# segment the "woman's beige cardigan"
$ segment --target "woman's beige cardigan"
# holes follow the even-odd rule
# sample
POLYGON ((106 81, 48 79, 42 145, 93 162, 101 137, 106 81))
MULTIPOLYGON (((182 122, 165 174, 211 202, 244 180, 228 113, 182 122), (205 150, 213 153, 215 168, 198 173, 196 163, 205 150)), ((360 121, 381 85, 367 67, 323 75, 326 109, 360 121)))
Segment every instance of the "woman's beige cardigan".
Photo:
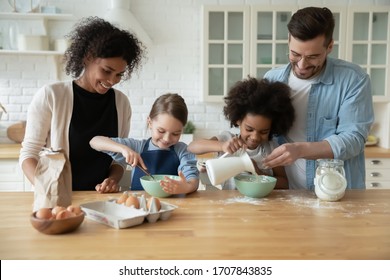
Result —
MULTIPOLYGON (((43 147, 52 148, 55 150, 62 149, 69 160, 69 129, 73 108, 73 91, 72 80, 65 82, 60 82, 42 87, 35 95, 28 109, 26 129, 24 140, 23 139, 19 160, 20 165, 28 158, 33 158, 39 161, 39 153, 43 147)), ((115 96, 118 118, 118 137, 128 137, 130 129, 131 109, 130 103, 128 97, 120 91, 115 90, 115 96)))

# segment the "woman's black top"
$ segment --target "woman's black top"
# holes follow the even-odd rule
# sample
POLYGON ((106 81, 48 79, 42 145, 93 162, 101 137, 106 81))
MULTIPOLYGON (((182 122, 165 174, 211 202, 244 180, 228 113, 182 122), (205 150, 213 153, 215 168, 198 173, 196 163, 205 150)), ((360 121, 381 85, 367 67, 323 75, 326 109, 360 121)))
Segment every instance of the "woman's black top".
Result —
POLYGON ((91 93, 78 86, 75 82, 73 82, 74 102, 72 116, 69 129, 70 160, 72 173, 72 180, 73 190, 95 190, 95 186, 103 181, 109 174, 109 168, 113 159, 106 154, 95 150, 90 147, 89 142, 94 136, 99 136, 118 137, 118 121, 114 90, 110 89, 106 94, 91 93))

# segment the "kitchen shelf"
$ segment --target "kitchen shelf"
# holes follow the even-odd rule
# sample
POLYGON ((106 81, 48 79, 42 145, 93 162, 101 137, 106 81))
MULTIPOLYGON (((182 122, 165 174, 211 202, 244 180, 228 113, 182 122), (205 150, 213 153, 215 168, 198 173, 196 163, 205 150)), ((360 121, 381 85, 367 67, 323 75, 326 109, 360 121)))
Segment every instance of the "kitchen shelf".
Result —
POLYGON ((57 80, 61 80, 61 74, 62 70, 61 65, 62 56, 64 55, 64 52, 58 51, 38 51, 40 50, 34 51, 29 51, 9 50, 0 50, 0 55, 4 54, 5 55, 35 55, 48 56, 55 65, 55 77, 57 80))
POLYGON ((74 16, 71 14, 63 14, 61 13, 57 14, 39 13, 26 13, 10 12, 6 13, 2 12, 0 14, 0 18, 3 19, 20 19, 33 20, 37 19, 58 20, 73 20, 74 16))
POLYGON ((10 50, 6 50, 2 49, 4 50, 0 50, 0 54, 7 54, 24 55, 62 55, 65 53, 58 51, 28 51, 10 50))
MULTIPOLYGON (((46 36, 49 34, 50 24, 51 21, 71 21, 75 20, 75 16, 71 14, 57 13, 35 13, 33 12, 29 13, 7 12, 0 12, 0 19, 20 20, 27 21, 22 24, 28 24, 28 21, 40 21, 43 27, 44 33, 46 36)), ((61 79, 61 71, 62 71, 60 63, 64 54, 64 51, 46 50, 24 50, 4 49, 0 49, 0 55, 31 55, 48 56, 51 61, 56 65, 55 77, 59 80, 61 79)))

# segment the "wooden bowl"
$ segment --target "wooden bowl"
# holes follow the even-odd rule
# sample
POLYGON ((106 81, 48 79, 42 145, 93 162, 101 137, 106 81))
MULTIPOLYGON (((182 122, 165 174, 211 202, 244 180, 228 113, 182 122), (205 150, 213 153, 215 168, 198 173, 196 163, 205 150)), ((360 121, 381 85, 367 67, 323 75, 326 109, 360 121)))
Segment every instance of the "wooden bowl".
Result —
POLYGON ((83 212, 73 217, 62 219, 41 219, 36 217, 36 212, 33 212, 30 217, 30 221, 33 227, 40 232, 46 234, 51 235, 58 234, 62 234, 71 232, 75 230, 80 226, 84 219, 85 213, 83 212))

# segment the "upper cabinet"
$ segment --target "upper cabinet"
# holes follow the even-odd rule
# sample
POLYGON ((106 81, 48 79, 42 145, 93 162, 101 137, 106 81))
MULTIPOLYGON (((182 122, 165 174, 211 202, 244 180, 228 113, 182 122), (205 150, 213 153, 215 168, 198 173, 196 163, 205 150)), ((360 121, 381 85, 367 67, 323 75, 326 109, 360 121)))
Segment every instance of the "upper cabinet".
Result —
POLYGON ((221 6, 204 6, 202 13, 203 20, 202 53, 202 60, 203 81, 202 92, 204 92, 204 100, 219 102, 227 91, 236 81, 241 80, 244 75, 248 74, 249 70, 250 24, 249 7, 221 6))
POLYGON ((375 6, 370 8, 364 7, 352 7, 349 9, 348 20, 347 55, 346 59, 360 65, 371 76, 372 92, 374 98, 374 102, 390 101, 389 91, 390 61, 390 37, 389 33, 390 27, 390 6, 379 7, 375 6))
POLYGON ((278 9, 271 9, 258 6, 253 6, 251 9, 251 36, 250 40, 251 58, 251 70, 249 74, 257 77, 261 77, 269 70, 280 65, 288 63, 288 35, 287 24, 290 19, 295 7, 286 7, 278 9))
MULTIPOLYGON (((250 74, 257 77, 262 77, 266 72, 272 68, 283 65, 288 63, 288 32, 287 25, 293 14, 298 8, 294 6, 270 9, 262 6, 253 6, 251 9, 251 29, 250 44, 251 56, 250 60, 251 64, 250 74)), ((335 57, 343 57, 345 48, 344 44, 344 40, 340 41, 340 34, 345 34, 345 25, 346 11, 339 8, 331 8, 335 18, 334 43, 334 48, 330 56, 335 57)))
MULTIPOLYGON (((288 63, 288 34, 287 25, 293 13, 300 7, 296 6, 271 7, 267 6, 225 6, 204 6, 202 10, 203 21, 202 36, 202 97, 205 102, 222 102, 230 87, 237 81, 245 78, 249 75, 261 78, 269 69, 288 63)), ((346 8, 346 7, 329 6, 335 16, 334 47, 330 56, 348 60, 360 65, 364 68, 371 77, 373 90, 374 102, 389 101, 388 85, 390 64, 389 55, 389 29, 389 6, 383 7, 346 8)))

